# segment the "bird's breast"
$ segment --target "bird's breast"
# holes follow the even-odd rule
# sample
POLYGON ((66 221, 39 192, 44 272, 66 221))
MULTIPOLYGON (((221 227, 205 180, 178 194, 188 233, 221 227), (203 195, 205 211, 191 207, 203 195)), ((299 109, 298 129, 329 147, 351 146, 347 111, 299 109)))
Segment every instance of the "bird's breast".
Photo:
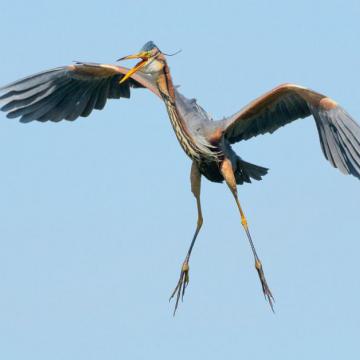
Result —
POLYGON ((199 157, 199 153, 197 150, 193 140, 188 132, 185 125, 182 121, 176 108, 175 104, 169 101, 165 100, 166 105, 170 121, 176 136, 181 146, 185 152, 193 160, 199 157))

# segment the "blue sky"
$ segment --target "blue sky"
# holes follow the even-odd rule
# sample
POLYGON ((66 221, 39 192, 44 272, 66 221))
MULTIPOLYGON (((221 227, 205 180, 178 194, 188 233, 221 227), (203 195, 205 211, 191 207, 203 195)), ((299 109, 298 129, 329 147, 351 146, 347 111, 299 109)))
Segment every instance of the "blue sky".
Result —
MULTIPOLYGON (((331 168, 322 155, 314 122, 309 118, 292 124, 273 134, 235 145, 235 150, 246 160, 271 168, 263 181, 240 187, 239 192, 268 281, 276 299, 276 315, 272 314, 262 296, 251 253, 241 226, 235 204, 226 186, 204 181, 202 193, 204 226, 196 244, 190 266, 190 282, 184 302, 174 319, 168 298, 177 280, 181 264, 190 243, 196 220, 196 209, 189 182, 190 162, 177 143, 162 103, 146 90, 132 92, 132 100, 110 101, 104 110, 72 123, 23 125, 2 115, 0 121, 0 295, 0 356, 4 359, 167 359, 218 358, 335 359, 357 356, 360 330, 359 231, 360 182, 331 168)), ((182 49, 182 53, 169 59, 174 81, 186 96, 197 98, 200 104, 217 118, 234 113, 249 101, 280 83, 294 82, 324 93, 337 100, 359 121, 360 5, 359 1, 184 1, 178 2, 156 1, 59 2, 14 0, 0 2, 0 31, 2 35, 1 85, 41 70, 69 63, 74 60, 109 62, 138 50, 147 40, 154 40, 166 53, 182 49)))

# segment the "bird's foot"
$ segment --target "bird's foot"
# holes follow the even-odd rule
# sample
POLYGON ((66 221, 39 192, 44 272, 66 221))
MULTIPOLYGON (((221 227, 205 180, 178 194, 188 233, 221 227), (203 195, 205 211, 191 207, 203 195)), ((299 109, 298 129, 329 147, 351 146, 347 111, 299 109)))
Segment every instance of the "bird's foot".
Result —
POLYGON ((266 281, 263 269, 260 260, 256 259, 255 263, 255 267, 257 271, 261 282, 263 293, 266 299, 269 303, 272 311, 274 312, 274 303, 275 301, 273 296, 266 281))
POLYGON ((189 282, 189 267, 188 260, 185 260, 182 266, 179 280, 169 299, 169 302, 176 294, 176 301, 174 310, 173 315, 175 315, 179 302, 180 298, 180 296, 182 301, 185 293, 185 290, 189 282))

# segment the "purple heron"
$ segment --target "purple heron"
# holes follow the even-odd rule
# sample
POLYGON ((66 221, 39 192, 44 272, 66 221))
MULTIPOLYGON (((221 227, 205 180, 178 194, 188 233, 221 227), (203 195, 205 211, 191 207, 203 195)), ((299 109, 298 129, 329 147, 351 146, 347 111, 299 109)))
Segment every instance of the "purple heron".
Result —
POLYGON ((273 297, 265 278, 263 267, 255 248, 244 212, 240 204, 237 191, 237 185, 254 180, 261 180, 269 169, 246 162, 233 151, 231 144, 243 140, 247 140, 260 134, 272 133, 281 127, 297 119, 313 116, 316 124, 322 149, 326 159, 343 173, 360 177, 360 127, 341 106, 329 97, 295 84, 283 84, 256 99, 232 116, 216 121, 193 99, 189 99, 182 95, 173 84, 166 57, 152 41, 146 43, 138 53, 124 57, 118 60, 141 59, 133 68, 129 69, 116 65, 77 62, 71 65, 56 68, 27 77, 0 88, 0 98, 1 110, 7 113, 8 118, 20 118, 20 122, 73 120, 79 117, 87 117, 95 109, 102 110, 108 99, 130 98, 130 88, 147 88, 161 99, 164 103, 177 138, 182 148, 192 161, 191 172, 191 189, 196 199, 197 209, 197 225, 189 248, 181 267, 179 280, 170 298, 175 297, 174 315, 189 282, 189 262, 192 250, 203 223, 203 219, 200 200, 201 175, 211 181, 221 183, 225 181, 233 196, 240 214, 241 221, 251 248, 264 295, 273 310, 273 297))

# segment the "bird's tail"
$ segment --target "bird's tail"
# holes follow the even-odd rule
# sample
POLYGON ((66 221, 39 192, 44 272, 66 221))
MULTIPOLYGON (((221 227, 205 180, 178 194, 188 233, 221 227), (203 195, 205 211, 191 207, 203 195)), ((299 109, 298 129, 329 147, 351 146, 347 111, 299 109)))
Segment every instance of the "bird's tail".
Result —
POLYGON ((267 174, 268 170, 268 169, 263 167, 252 164, 242 160, 242 159, 238 157, 237 162, 237 169, 235 173, 235 176, 237 184, 243 184, 244 182, 251 183, 251 179, 260 180, 261 180, 263 176, 267 174))

